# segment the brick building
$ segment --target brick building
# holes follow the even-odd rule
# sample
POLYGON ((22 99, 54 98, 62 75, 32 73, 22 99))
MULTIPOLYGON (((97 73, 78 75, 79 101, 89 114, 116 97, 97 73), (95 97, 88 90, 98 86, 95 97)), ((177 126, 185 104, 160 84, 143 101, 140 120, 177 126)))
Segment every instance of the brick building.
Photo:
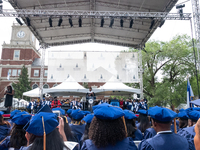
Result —
MULTIPOLYGON (((0 98, 4 97, 3 93, 5 92, 6 86, 10 85, 14 82, 15 84, 18 80, 19 74, 21 73, 21 69, 24 64, 27 69, 28 67, 28 73, 31 84, 32 89, 36 88, 39 86, 40 78, 40 53, 37 51, 36 46, 36 39, 29 29, 25 26, 20 26, 17 24, 13 24, 12 29, 12 31, 11 40, 9 44, 3 43, 2 48, 2 53, 0 61, 0 98), (7 78, 9 72, 10 77, 9 81, 7 78)), ((45 66, 43 87, 46 88, 50 88, 60 83, 47 83, 48 66, 45 66)), ((88 86, 97 87, 104 84, 105 83, 88 83, 88 86)))

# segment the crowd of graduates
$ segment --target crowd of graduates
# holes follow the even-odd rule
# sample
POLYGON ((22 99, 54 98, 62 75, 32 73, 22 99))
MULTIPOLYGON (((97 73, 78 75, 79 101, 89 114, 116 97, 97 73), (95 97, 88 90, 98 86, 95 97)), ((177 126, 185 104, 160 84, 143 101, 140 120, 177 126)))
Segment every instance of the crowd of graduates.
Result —
POLYGON ((200 121, 198 121, 200 117, 200 108, 195 108, 181 109, 178 114, 175 112, 167 108, 155 106, 156 107, 150 107, 148 110, 140 109, 136 112, 140 114, 138 118, 132 110, 124 109, 111 105, 105 102, 102 102, 94 106, 92 112, 88 111, 83 111, 79 108, 69 109, 66 111, 58 107, 50 109, 52 106, 46 104, 38 111, 34 115, 25 111, 15 110, 11 112, 10 120, 5 120, 3 117, 3 112, 0 112, 0 150, 7 150, 11 148, 15 150, 69 150, 67 149, 76 150, 153 150, 200 150, 200 121), (59 115, 54 113, 54 111, 60 111, 59 115))

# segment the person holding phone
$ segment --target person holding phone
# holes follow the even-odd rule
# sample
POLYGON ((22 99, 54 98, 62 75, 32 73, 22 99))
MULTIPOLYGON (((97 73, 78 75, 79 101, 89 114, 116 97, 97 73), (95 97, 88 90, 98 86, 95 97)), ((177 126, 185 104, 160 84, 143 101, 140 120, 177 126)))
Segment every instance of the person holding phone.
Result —
POLYGON ((11 110, 12 104, 13 99, 14 91, 10 85, 6 87, 8 88, 7 89, 4 93, 4 95, 6 95, 4 106, 7 108, 8 108, 9 112, 11 110))

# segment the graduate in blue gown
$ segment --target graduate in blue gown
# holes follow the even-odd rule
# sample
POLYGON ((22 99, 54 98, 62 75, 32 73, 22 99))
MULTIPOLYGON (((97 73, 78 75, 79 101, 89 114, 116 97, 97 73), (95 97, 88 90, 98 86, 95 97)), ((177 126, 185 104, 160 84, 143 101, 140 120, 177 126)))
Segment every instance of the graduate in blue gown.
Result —
POLYGON ((146 129, 144 133, 144 137, 143 135, 144 139, 148 139, 153 137, 157 134, 154 128, 152 127, 147 129, 146 129))
POLYGON ((125 118, 127 130, 128 136, 129 137, 134 141, 139 141, 143 139, 143 135, 141 131, 140 130, 136 128, 135 123, 135 119, 137 118, 133 112, 129 110, 124 110, 125 116, 124 116, 125 118))
POLYGON ((1 110, 0 112, 0 141, 2 141, 5 137, 9 135, 10 131, 11 124, 7 121, 4 120, 3 115, 4 114, 1 110))
POLYGON ((188 116, 192 126, 185 128, 184 128, 177 133, 178 134, 184 137, 188 140, 189 146, 189 150, 195 150, 194 142, 195 130, 194 131, 195 125, 197 121, 200 117, 200 112, 195 110, 192 111, 191 110, 188 114, 188 116))
POLYGON ((73 110, 71 114, 72 120, 70 125, 69 123, 69 125, 71 129, 71 130, 77 135, 79 142, 85 130, 85 123, 84 125, 81 121, 84 116, 83 110, 82 112, 80 109, 75 109, 77 110, 73 110))
POLYGON ((188 126, 188 116, 186 111, 182 111, 178 114, 179 122, 179 130, 177 131, 180 131, 188 126))
POLYGON ((174 133, 170 130, 171 122, 177 115, 176 113, 169 109, 156 106, 148 110, 148 113, 151 117, 153 126, 157 133, 155 136, 146 140, 143 140, 139 145, 138 149, 141 150, 187 150, 189 149, 189 145, 186 139, 187 138, 181 137, 181 136, 174 133))
POLYGON ((95 110, 93 107, 94 113, 94 117, 90 125, 89 132, 89 139, 83 142, 83 144, 81 150, 137 150, 136 146, 132 140, 125 135, 127 135, 126 131, 126 127, 123 116, 124 116, 124 112, 121 108, 108 105, 103 105, 102 103, 102 105, 95 108, 95 110))
POLYGON ((136 125, 139 130, 140 130, 143 134, 145 130, 151 127, 151 125, 149 119, 147 115, 147 111, 145 110, 144 110, 140 109, 142 110, 138 110, 139 115, 138 122, 140 123, 136 124, 136 125))
POLYGON ((12 118, 12 121, 14 124, 12 131, 10 136, 8 136, 2 141, 0 145, 0 149, 4 149, 9 148, 7 149, 13 148, 15 150, 19 150, 21 146, 25 146, 27 143, 27 141, 25 137, 25 132, 23 128, 24 125, 30 120, 31 116, 31 115, 26 112, 21 112, 17 114, 12 118))

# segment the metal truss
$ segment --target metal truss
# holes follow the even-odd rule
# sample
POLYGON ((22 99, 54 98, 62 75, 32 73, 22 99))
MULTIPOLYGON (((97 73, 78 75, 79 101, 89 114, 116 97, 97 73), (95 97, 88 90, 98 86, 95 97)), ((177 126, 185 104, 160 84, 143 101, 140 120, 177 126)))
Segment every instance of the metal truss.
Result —
POLYGON ((198 63, 197 67, 200 72, 200 56, 199 52, 200 46, 200 11, 199 0, 191 0, 192 5, 193 17, 194 23, 195 33, 197 44, 197 49, 198 59, 198 63))
POLYGON ((127 18, 131 18, 150 19, 148 18, 159 19, 163 18, 166 20, 190 20, 191 16, 191 14, 189 13, 183 13, 181 17, 179 13, 155 12, 138 12, 118 11, 96 11, 76 10, 43 10, 23 9, 14 9, 16 10, 10 9, 4 9, 2 14, 0 14, 0 17, 40 17, 44 16, 48 17, 53 16, 59 17, 62 16, 66 16, 79 17, 79 16, 87 18, 97 18, 106 17, 110 18, 111 17, 120 18, 122 17, 127 18))

